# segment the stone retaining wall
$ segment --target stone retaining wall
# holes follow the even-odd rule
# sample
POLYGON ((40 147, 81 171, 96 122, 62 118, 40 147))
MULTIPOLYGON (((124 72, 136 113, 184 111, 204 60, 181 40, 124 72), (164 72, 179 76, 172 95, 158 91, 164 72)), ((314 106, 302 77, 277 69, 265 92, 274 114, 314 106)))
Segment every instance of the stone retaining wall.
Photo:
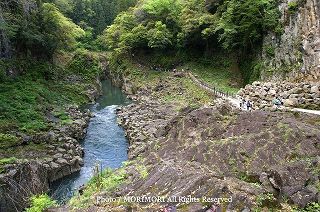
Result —
POLYGON ((277 97, 280 97, 284 104, 284 106, 290 107, 303 108, 316 109, 320 109, 320 82, 307 82, 297 83, 279 82, 275 83, 267 82, 255 82, 251 85, 248 85, 244 88, 239 91, 238 94, 240 97, 244 98, 253 102, 254 108, 258 109, 262 109, 271 108, 273 105, 272 101, 277 97))

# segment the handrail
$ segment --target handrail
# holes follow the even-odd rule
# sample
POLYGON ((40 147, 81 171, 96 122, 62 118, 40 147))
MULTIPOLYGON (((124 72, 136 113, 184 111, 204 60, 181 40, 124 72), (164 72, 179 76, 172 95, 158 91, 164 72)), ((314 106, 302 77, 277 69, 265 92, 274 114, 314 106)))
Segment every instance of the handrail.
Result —
POLYGON ((217 96, 226 97, 228 98, 229 97, 235 98, 235 95, 227 91, 225 92, 218 88, 214 86, 209 85, 205 82, 201 81, 194 76, 191 72, 188 72, 188 74, 192 80, 201 86, 201 87, 217 96))

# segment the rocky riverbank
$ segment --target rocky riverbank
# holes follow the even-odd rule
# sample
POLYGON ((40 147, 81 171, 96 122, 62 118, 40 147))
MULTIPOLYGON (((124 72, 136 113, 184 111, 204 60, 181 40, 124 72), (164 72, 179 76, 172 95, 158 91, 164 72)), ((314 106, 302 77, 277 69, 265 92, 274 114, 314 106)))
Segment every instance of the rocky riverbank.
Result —
MULTIPOLYGON (((86 207, 94 211, 125 211, 129 210, 158 211, 169 205, 177 207, 179 211, 205 211, 211 208, 218 208, 229 211, 243 211, 275 209, 292 211, 296 207, 304 207, 310 203, 318 201, 320 194, 318 188, 320 181, 319 164, 320 118, 309 115, 296 113, 258 111, 250 112, 245 112, 232 108, 226 103, 221 102, 211 105, 196 107, 187 106, 182 108, 175 104, 164 103, 157 97, 163 90, 158 90, 151 86, 149 91, 138 90, 134 98, 140 100, 132 104, 118 109, 119 123, 125 128, 130 144, 129 153, 130 159, 126 167, 115 173, 122 177, 114 178, 114 174, 105 179, 107 183, 115 179, 121 179, 121 185, 114 189, 107 187, 103 189, 97 187, 97 192, 93 193, 94 184, 89 185, 91 194, 84 192, 84 197, 74 197, 78 200, 72 203, 71 207, 83 204, 80 199, 84 198, 86 207), (178 201, 143 203, 118 201, 113 203, 96 200, 109 198, 122 199, 131 196, 141 196, 170 198, 174 196, 178 197, 178 201), (217 202, 217 198, 222 198, 227 201, 217 202), (192 197, 194 201, 186 199, 183 197, 192 197)), ((163 88, 170 87, 163 78, 163 88)))
POLYGON ((239 91, 238 95, 245 99, 252 101, 256 109, 272 109, 273 105, 273 101, 277 96, 281 99, 286 107, 292 107, 314 109, 320 109, 320 83, 312 82, 295 83, 285 82, 278 83, 274 82, 255 82, 251 85, 248 85, 244 88, 239 91))
MULTIPOLYGON (((5 152, 1 152, 1 157, 6 158, 12 157, 17 158, 11 163, 6 164, 1 167, 2 169, 0 176, 0 211, 21 211, 28 206, 28 200, 31 195, 48 192, 50 183, 61 178, 69 175, 80 170, 83 165, 83 150, 79 142, 84 138, 89 121, 92 115, 89 110, 83 110, 74 104, 63 109, 63 120, 61 120, 61 115, 54 112, 55 111, 48 112, 47 117, 51 125, 50 130, 29 135, 17 131, 17 135, 20 140, 19 145, 11 147, 5 152)), ((101 87, 100 82, 89 88, 85 94, 92 103, 100 94, 101 87)))
MULTIPOLYGON (((292 204, 302 207, 313 201, 317 201, 320 196, 318 189, 319 177, 318 169, 319 165, 319 153, 320 129, 317 124, 320 120, 310 116, 295 115, 288 113, 273 113, 257 111, 253 113, 247 113, 233 110, 227 105, 215 107, 204 107, 197 109, 186 108, 177 115, 172 114, 171 118, 164 127, 159 127, 155 134, 164 135, 146 145, 145 150, 139 154, 148 171, 147 179, 141 179, 138 173, 128 168, 129 183, 117 190, 117 195, 124 196, 128 195, 133 196, 149 195, 154 196, 185 196, 219 198, 225 197, 232 198, 232 203, 215 204, 222 209, 241 211, 258 208, 273 208, 284 209, 292 204)), ((119 114, 123 119, 125 128, 131 131, 138 131, 144 134, 148 126, 140 127, 136 125, 137 118, 129 114, 139 114, 139 106, 130 106, 126 111, 119 114)), ((210 208, 215 203, 201 202, 187 204, 176 203, 181 207, 181 211, 202 211, 210 208)), ((134 152, 141 147, 139 138, 135 136, 130 136, 130 143, 137 144, 132 146, 130 151, 134 152)), ((158 209, 164 206, 152 204, 148 206, 135 206, 137 207, 158 209)), ((148 122, 141 121, 141 116, 139 122, 142 126, 148 122)), ((145 140, 150 141, 148 136, 145 140)), ((161 112, 166 113, 165 109, 161 112)), ((148 115, 152 114, 151 110, 148 115)))

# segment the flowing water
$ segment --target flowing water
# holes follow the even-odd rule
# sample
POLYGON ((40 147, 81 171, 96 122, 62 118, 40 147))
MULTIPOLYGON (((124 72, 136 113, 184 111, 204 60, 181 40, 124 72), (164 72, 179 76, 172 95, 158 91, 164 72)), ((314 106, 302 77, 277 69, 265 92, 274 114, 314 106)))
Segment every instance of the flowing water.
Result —
POLYGON ((51 194, 52 198, 58 200, 58 202, 62 203, 68 200, 78 188, 87 182, 93 175, 93 169, 98 164, 102 169, 107 168, 117 168, 121 166, 123 162, 127 160, 127 152, 128 144, 123 129, 117 125, 115 109, 116 109, 117 105, 125 105, 129 103, 129 101, 119 88, 113 86, 110 80, 104 80, 102 83, 103 94, 97 101, 97 103, 88 107, 95 116, 91 119, 87 130, 87 134, 82 144, 85 153, 84 156, 84 165, 80 171, 55 182, 51 186, 51 194))

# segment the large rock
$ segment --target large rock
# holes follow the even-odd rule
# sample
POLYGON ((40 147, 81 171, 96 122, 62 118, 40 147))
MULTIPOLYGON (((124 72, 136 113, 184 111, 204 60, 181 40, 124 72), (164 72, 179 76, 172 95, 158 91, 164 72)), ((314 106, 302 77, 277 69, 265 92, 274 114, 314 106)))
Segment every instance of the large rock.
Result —
POLYGON ((320 93, 319 86, 320 85, 315 85, 311 87, 311 93, 315 93, 319 94, 320 93))
POLYGON ((294 98, 290 98, 292 99, 285 99, 284 102, 284 106, 291 107, 293 107, 297 105, 298 104, 298 100, 294 98))
POLYGON ((6 212, 10 212, 23 211, 28 205, 27 201, 31 196, 35 194, 39 194, 47 192, 49 188, 47 172, 46 168, 37 162, 28 162, 19 164, 11 169, 10 171, 5 174, 0 175, 0 211, 6 212))
POLYGON ((266 110, 278 110, 278 108, 273 106, 273 101, 276 97, 280 97, 285 104, 286 107, 299 107, 313 109, 319 109, 318 99, 320 96, 319 83, 304 82, 302 83, 294 83, 284 82, 280 83, 270 82, 262 83, 258 82, 254 82, 252 86, 247 86, 238 93, 239 96, 245 99, 250 99, 253 103, 255 107, 266 110))

